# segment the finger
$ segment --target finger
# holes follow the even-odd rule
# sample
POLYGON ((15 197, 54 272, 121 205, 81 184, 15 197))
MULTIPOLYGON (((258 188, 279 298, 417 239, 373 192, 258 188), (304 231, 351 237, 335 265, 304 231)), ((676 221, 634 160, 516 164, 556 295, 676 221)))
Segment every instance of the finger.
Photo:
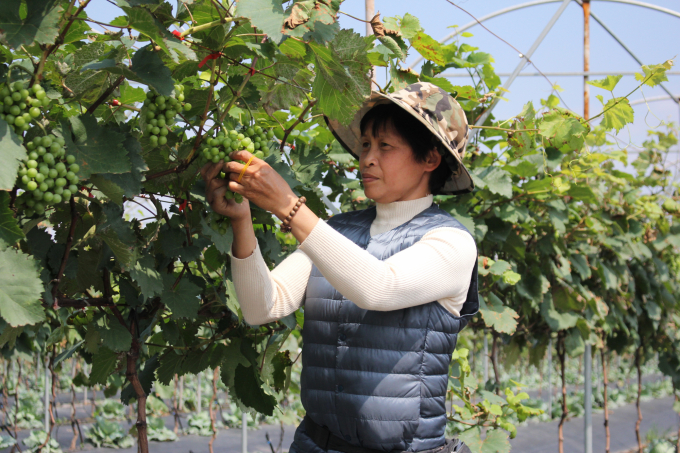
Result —
POLYGON ((222 161, 217 163, 212 163, 207 172, 207 180, 209 181, 217 177, 222 169, 223 165, 222 161))
POLYGON ((240 151, 235 151, 230 154, 230 158, 233 160, 236 160, 244 162, 248 162, 252 156, 254 155, 249 152, 245 150, 238 150, 240 151))
POLYGON ((228 181, 223 179, 215 178, 208 183, 206 190, 206 197, 208 200, 208 204, 212 204, 216 197, 215 192, 222 187, 228 186, 228 181))
POLYGON ((211 165, 213 165, 211 163, 207 163, 201 167, 200 172, 202 179, 207 182, 207 174, 211 165))

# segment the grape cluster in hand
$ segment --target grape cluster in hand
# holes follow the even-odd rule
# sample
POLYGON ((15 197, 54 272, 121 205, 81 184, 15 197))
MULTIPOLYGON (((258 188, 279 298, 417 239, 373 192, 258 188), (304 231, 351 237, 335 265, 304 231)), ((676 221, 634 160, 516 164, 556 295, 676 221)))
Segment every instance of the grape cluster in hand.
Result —
POLYGON ((21 81, 17 81, 12 84, 0 84, 0 118, 12 126, 16 134, 20 135, 25 131, 29 130, 31 122, 40 117, 42 109, 50 105, 51 100, 47 97, 43 88, 38 84, 33 85, 30 89, 26 89, 28 85, 21 81))
POLYGON ((78 190, 77 186, 79 179, 76 174, 80 168, 75 162, 75 156, 66 154, 64 146, 65 142, 63 138, 50 135, 40 137, 36 137, 25 145, 29 152, 26 160, 22 162, 18 174, 17 186, 25 191, 15 199, 17 207, 23 209, 27 216, 44 213, 47 206, 66 201, 78 190))
POLYGON ((230 219, 219 214, 214 212, 212 212, 208 215, 207 222, 211 229, 217 232, 221 235, 227 234, 226 233, 231 224, 230 219))
POLYGON ((266 130, 259 126, 241 128, 241 131, 235 130, 229 130, 226 134, 221 131, 213 138, 206 138, 201 145, 200 150, 203 161, 216 163, 220 161, 230 162, 229 154, 234 151, 241 150, 247 150, 256 157, 262 159, 269 155, 269 141, 273 138, 274 134, 273 130, 266 130))
POLYGON ((191 104, 183 102, 185 98, 183 92, 185 88, 181 85, 175 85, 175 96, 163 96, 151 91, 147 91, 147 98, 143 106, 146 124, 145 128, 145 132, 149 137, 149 141, 154 146, 167 144, 167 136, 170 131, 169 127, 173 125, 177 114, 181 111, 188 111, 192 108, 191 104))

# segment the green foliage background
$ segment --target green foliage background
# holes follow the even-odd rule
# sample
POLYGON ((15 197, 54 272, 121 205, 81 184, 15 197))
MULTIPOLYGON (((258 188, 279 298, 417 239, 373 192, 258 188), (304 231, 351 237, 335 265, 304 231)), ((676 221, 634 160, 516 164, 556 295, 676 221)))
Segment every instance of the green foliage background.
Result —
MULTIPOLYGON (((93 365, 81 382, 106 386, 111 394, 121 385, 123 403, 140 402, 138 440, 146 442, 144 402, 154 383, 218 367, 231 396, 242 407, 269 415, 290 389, 292 359, 280 347, 290 334, 300 338, 304 310, 267 326, 249 326, 243 321, 230 278, 231 231, 222 234, 210 228, 196 152, 202 141, 219 131, 253 123, 273 129, 280 144, 267 160, 322 219, 328 216, 320 187, 325 186, 344 212, 368 206, 357 176, 358 163, 342 149, 325 126, 323 115, 348 123, 370 88, 370 66, 387 66, 391 80, 382 90, 390 93, 418 80, 433 83, 453 94, 467 112, 470 124, 502 93, 491 55, 460 42, 442 46, 427 35, 414 15, 384 19, 385 35, 365 37, 337 25, 339 1, 306 0, 283 4, 277 0, 181 1, 176 9, 161 0, 117 0, 124 14, 109 21, 103 34, 90 30, 86 1, 33 0, 0 4, 0 83, 23 80, 41 84, 53 102, 43 118, 20 138, 0 119, 0 301, 0 346, 6 359, 41 351, 54 354, 53 368, 75 353, 93 365), (65 138, 68 153, 76 156, 82 188, 69 202, 57 204, 44 215, 27 216, 15 207, 17 170, 27 154, 22 142, 46 133, 65 138), (186 99, 193 107, 171 128, 166 145, 153 146, 143 132, 142 106, 147 88, 169 96, 177 83, 183 85, 186 99), (470 72, 471 84, 460 87, 437 75, 450 67, 470 72), (143 221, 124 216, 125 203, 143 203, 150 216, 143 221), (416 51, 427 59, 420 74, 404 69, 406 56, 416 51)), ((590 83, 611 99, 601 98, 603 112, 588 121, 562 108, 553 93, 537 107, 529 103, 517 116, 500 122, 492 117, 469 145, 464 159, 474 178, 476 191, 460 197, 436 197, 435 202, 461 220, 475 237, 479 248, 481 308, 470 327, 489 329, 503 348, 509 365, 527 348, 534 365, 542 359, 551 336, 557 339, 558 354, 577 356, 588 346, 635 353, 643 361, 658 351, 662 370, 680 387, 678 283, 680 235, 678 193, 666 164, 668 153, 678 142, 673 128, 653 131, 635 159, 606 140, 634 120, 627 96, 615 95, 618 76, 590 83)), ((510 417, 522 420, 532 413, 509 388, 501 398, 468 379, 467 349, 459 349, 454 355, 450 393, 463 401, 449 417, 473 451, 509 451, 508 436, 516 433, 510 417), (494 428, 482 439, 480 426, 494 428)), ((266 262, 273 267, 296 248, 295 238, 278 232, 278 219, 254 207, 256 234, 266 262)), ((663 82, 670 62, 641 68, 638 88, 663 82)))

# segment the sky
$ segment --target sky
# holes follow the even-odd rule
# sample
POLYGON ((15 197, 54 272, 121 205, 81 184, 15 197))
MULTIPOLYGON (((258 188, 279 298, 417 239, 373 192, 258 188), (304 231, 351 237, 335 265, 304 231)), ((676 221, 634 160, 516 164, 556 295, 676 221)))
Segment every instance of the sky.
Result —
MULTIPOLYGON (((654 64, 675 58, 680 54, 680 18, 628 4, 629 0, 592 0, 591 8, 626 44, 645 64, 654 64)), ((533 64, 544 73, 561 72, 578 72, 583 70, 583 9, 575 2, 571 2, 532 57, 533 64)), ((375 12, 381 12, 381 18, 409 13, 418 17, 426 33, 439 40, 450 34, 454 25, 464 26, 474 19, 445 0, 375 0, 375 12)), ((526 53, 560 5, 559 1, 526 8, 499 16, 484 22, 486 27, 521 51, 526 53)), ((635 123, 619 133, 620 143, 632 152, 646 139, 648 130, 657 128, 662 121, 680 123, 680 108, 672 99, 635 105, 635 123)), ((591 42, 590 59, 591 71, 614 73, 640 71, 639 66, 607 33, 599 24, 591 20, 591 42)), ((519 113, 526 102, 533 101, 536 106, 551 92, 551 84, 542 77, 518 77, 506 95, 507 101, 500 101, 494 112, 496 118, 509 118, 519 113)), ((520 60, 517 52, 481 27, 477 25, 468 30, 474 36, 460 39, 493 55, 497 73, 511 73, 520 60)), ((564 90, 561 95, 569 109, 579 114, 583 113, 583 81, 582 77, 550 76, 550 82, 557 84, 564 90)), ((478 18, 510 6, 522 4, 529 0, 452 0, 459 6, 478 18)), ((122 14, 121 10, 105 0, 93 0, 87 9, 89 16, 97 20, 108 21, 122 14)), ((346 0, 341 5, 341 11, 361 18, 365 16, 365 0, 346 0)), ((365 24, 345 15, 340 15, 340 26, 365 34, 365 24)), ((633 76, 624 76, 615 91, 615 95, 625 95, 638 85, 633 76)), ((634 101, 666 95, 661 89, 646 87, 629 98, 634 101)), ((680 0, 646 0, 648 4, 673 10, 680 16, 680 0)), ((591 86, 590 112, 592 117, 601 110, 596 94, 609 95, 604 91, 591 86)), ((680 96, 680 75, 669 76, 665 84, 674 96, 680 96)), ((419 55, 412 50, 408 59, 410 65, 419 55)), ((536 73, 536 69, 529 64, 523 72, 536 73)), ((466 78, 451 79, 454 84, 464 84, 466 78)), ((680 66, 672 69, 680 74, 680 66)), ((462 70, 451 70, 446 73, 454 73, 462 70)))

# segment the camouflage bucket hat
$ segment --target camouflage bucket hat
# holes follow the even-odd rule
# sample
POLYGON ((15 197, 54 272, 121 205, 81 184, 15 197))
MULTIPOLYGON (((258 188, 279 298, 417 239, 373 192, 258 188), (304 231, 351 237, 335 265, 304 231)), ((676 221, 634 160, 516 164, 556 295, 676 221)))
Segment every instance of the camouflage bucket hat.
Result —
POLYGON ((350 124, 346 126, 335 120, 326 119, 327 124, 340 144, 357 159, 361 149, 361 138, 360 123, 364 115, 375 106, 380 104, 393 103, 404 109, 429 129, 441 142, 449 152, 443 152, 443 157, 452 171, 452 175, 440 189, 441 194, 459 194, 471 192, 474 188, 474 183, 462 161, 468 140, 470 131, 464 111, 459 104, 449 93, 433 84, 425 82, 419 82, 390 94, 384 94, 377 92, 373 92, 364 103, 350 124))

